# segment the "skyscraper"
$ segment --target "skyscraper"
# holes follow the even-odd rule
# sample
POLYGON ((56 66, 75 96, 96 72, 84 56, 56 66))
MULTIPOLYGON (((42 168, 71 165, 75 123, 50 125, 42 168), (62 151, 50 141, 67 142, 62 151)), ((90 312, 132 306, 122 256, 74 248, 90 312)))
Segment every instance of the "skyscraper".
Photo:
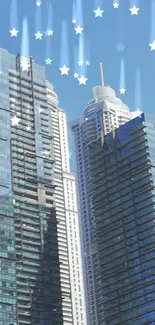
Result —
POLYGON ((107 325, 140 325, 144 324, 151 325, 155 324, 155 292, 154 288, 155 268, 155 255, 154 244, 155 238, 154 234, 155 228, 155 135, 155 117, 148 114, 142 114, 115 130, 115 134, 111 133, 106 135, 101 144, 101 138, 90 145, 90 154, 92 189, 92 209, 96 222, 98 241, 99 256, 102 286, 104 301, 104 312, 105 320, 107 325))
MULTIPOLYGON (((73 325, 73 306, 76 299, 72 299, 70 257, 68 246, 70 240, 68 226, 64 188, 64 178, 62 165, 61 136, 59 125, 59 114, 58 99, 51 84, 46 79, 45 68, 38 65, 32 60, 13 55, 0 48, 1 65, 0 82, 0 192, 0 272, 0 324, 11 325, 49 325, 53 323, 59 325, 73 325)), ((81 290, 81 302, 80 295, 76 298, 78 303, 83 302, 82 279, 80 268, 80 251, 77 251, 79 278, 79 286, 81 290)), ((75 210, 73 218, 73 224, 77 213, 75 200, 74 204, 75 210)), ((77 312, 80 318, 82 312, 80 308, 77 312)), ((73 250, 71 259, 75 259, 75 254, 73 250)), ((78 242, 78 229, 76 229, 77 240, 78 242)), ((72 176, 74 187, 74 174, 72 176)), ((79 249, 79 243, 76 248, 79 249)), ((75 220, 75 228, 77 223, 75 220)))
POLYGON ((72 122, 71 127, 74 137, 76 163, 78 195, 80 219, 81 235, 83 242, 83 251, 85 283, 86 291, 87 311, 90 325, 104 324, 104 319, 103 296, 101 290, 100 269, 99 264, 99 260, 96 241, 96 228, 94 219, 91 208, 91 179, 90 172, 89 149, 89 143, 104 135, 130 120, 130 113, 129 109, 121 100, 117 98, 115 92, 111 87, 99 86, 93 89, 94 97, 89 103, 87 107, 84 110, 84 115, 83 117, 72 122))
POLYGON ((64 285, 62 282, 64 293, 64 317, 66 314, 66 325, 67 323, 69 306, 70 302, 70 295, 72 299, 73 325, 87 325, 86 317, 83 274, 81 254, 80 236, 79 227, 79 222, 77 210, 76 188, 75 183, 75 175, 70 171, 69 150, 67 128, 66 114, 63 109, 58 107, 58 97, 54 106, 53 104, 53 90, 52 85, 48 83, 48 101, 52 106, 52 127, 54 136, 53 143, 54 155, 56 160, 55 165, 55 178, 56 188, 55 192, 57 217, 60 221, 58 228, 59 231, 58 236, 61 244, 62 241, 62 265, 60 265, 61 271, 61 279, 64 279, 64 285), (66 239, 67 244, 65 252, 64 241, 66 239), (70 281, 67 275, 68 270, 70 275, 70 281), (65 292, 70 285, 70 291, 65 292), (63 259, 66 252, 65 260, 63 259))

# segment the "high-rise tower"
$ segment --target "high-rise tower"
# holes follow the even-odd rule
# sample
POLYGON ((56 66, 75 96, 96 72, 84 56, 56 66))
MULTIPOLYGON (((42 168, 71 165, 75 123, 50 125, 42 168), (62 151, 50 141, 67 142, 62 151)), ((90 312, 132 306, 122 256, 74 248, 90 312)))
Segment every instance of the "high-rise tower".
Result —
POLYGON ((60 110, 58 106, 58 98, 54 91, 53 86, 46 80, 45 68, 38 65, 31 60, 10 54, 2 48, 0 52, 1 63, 0 86, 0 196, 0 276, 0 324, 11 325, 52 325, 68 325, 79 324, 73 321, 73 308, 77 312, 81 325, 84 314, 83 305, 77 311, 74 302, 83 304, 83 297, 80 253, 75 194, 74 175, 70 174, 68 168, 68 178, 72 178, 73 194, 68 198, 68 204, 73 202, 67 212, 65 193, 65 177, 63 163, 63 153, 61 149, 60 110), (76 300, 73 296, 73 289, 71 285, 72 267, 75 257, 77 261, 74 280, 76 276, 79 283, 76 300), (77 243, 71 236, 71 230, 69 230, 69 222, 74 229, 77 237, 77 243), (77 258, 74 251, 70 253, 69 248, 77 248, 77 258), (74 207, 75 211, 70 210, 74 207), (73 262, 68 261, 72 258, 73 262))
POLYGON ((90 144, 90 156, 92 188, 92 210, 95 218, 97 231, 100 269, 101 273, 101 285, 103 293, 105 323, 108 325, 118 325, 122 324, 133 325, 151 325, 155 324, 155 292, 154 288, 155 266, 155 253, 154 246, 155 238, 154 234, 155 228, 155 126, 155 117, 148 114, 142 114, 117 129, 114 136, 111 132, 104 137, 104 142, 100 139, 90 144))
POLYGON ((91 182, 90 169, 89 148, 88 146, 91 141, 95 140, 101 136, 104 137, 104 135, 112 131, 116 128, 130 120, 130 112, 128 107, 118 98, 116 96, 115 91, 111 88, 103 85, 93 88, 94 99, 90 101, 88 105, 84 110, 83 117, 72 122, 71 127, 73 133, 75 150, 77 179, 79 212, 80 216, 81 237, 83 242, 83 251, 85 283, 86 291, 87 311, 90 325, 104 324, 104 317, 103 296, 101 290, 100 270, 96 240, 96 227, 94 218, 92 214, 91 205, 91 182))
POLYGON ((60 263, 61 275, 61 279, 63 279, 62 287, 64 291, 64 317, 66 317, 66 323, 68 318, 68 312, 70 304, 70 295, 72 299, 73 325, 87 325, 86 317, 83 274, 81 254, 80 234, 79 227, 79 220, 77 210, 77 204, 75 180, 75 175, 70 170, 69 150, 66 114, 62 108, 58 108, 58 98, 56 105, 53 105, 53 92, 52 85, 48 83, 47 91, 48 93, 48 102, 52 109, 51 111, 52 119, 52 127, 54 136, 53 143, 54 155, 56 160, 54 169, 55 175, 55 180, 56 188, 55 193, 57 217, 60 221, 58 225, 58 236, 60 243, 62 246, 62 266, 60 263), (64 247, 64 237, 66 240, 68 249, 64 247), (70 274, 70 282, 68 276, 68 269, 70 274), (67 255, 63 261, 65 253, 67 255), (70 291, 66 291, 71 287, 70 291))

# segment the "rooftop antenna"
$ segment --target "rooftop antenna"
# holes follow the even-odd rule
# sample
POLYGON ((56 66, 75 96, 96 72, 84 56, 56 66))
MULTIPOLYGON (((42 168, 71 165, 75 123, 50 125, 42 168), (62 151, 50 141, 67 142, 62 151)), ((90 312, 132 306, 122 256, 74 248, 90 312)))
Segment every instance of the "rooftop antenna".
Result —
POLYGON ((103 64, 104 63, 100 62, 100 67, 101 81, 101 85, 104 86, 104 81, 103 68, 103 64))

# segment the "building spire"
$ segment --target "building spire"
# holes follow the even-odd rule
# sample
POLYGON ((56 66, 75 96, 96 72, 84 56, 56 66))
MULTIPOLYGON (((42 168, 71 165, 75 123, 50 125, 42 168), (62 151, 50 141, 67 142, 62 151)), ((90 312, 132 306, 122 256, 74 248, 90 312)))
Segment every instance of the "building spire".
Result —
POLYGON ((100 62, 100 67, 101 81, 101 85, 104 86, 104 81, 103 68, 103 64, 104 63, 100 62))

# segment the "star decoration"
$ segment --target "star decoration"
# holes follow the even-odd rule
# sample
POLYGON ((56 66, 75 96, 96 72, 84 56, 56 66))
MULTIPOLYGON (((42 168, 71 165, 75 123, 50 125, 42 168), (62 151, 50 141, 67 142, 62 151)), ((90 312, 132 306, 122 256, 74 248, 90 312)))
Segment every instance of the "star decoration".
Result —
POLYGON ((76 20, 74 18, 72 21, 73 24, 76 24, 76 20))
POLYGON ((102 10, 98 7, 97 9, 93 11, 95 13, 95 17, 101 17, 102 19, 102 15, 104 12, 104 10, 102 10))
POLYGON ((14 116, 12 119, 11 117, 12 125, 13 126, 19 125, 18 124, 20 120, 18 117, 14 116))
POLYGON ((14 28, 11 30, 10 29, 11 37, 15 36, 16 38, 19 31, 14 28))
POLYGON ((39 2, 38 0, 36 3, 36 6, 40 6, 41 4, 40 0, 39 2))
POLYGON ((83 66, 84 63, 81 59, 78 63, 78 66, 83 66))
POLYGON ((28 59, 23 57, 21 59, 21 63, 22 71, 28 71, 29 69, 30 64, 28 59))
POLYGON ((152 48, 150 49, 151 51, 155 50, 155 39, 153 42, 148 45, 152 48))
POLYGON ((79 26, 73 29, 76 31, 76 34, 82 34, 83 28, 82 28, 79 26))
POLYGON ((51 65, 52 60, 50 58, 46 58, 48 59, 45 59, 46 65, 51 65))
POLYGON ((65 65, 61 68, 59 68, 61 72, 61 75, 68 75, 68 73, 70 69, 71 68, 67 68, 65 65))
POLYGON ((87 60, 85 63, 86 66, 89 66, 90 64, 91 63, 87 60))
POLYGON ((50 29, 48 30, 47 31, 47 36, 53 36, 54 31, 50 29))
POLYGON ((117 46, 116 44, 117 52, 123 52, 125 48, 125 45, 120 42, 117 46))
POLYGON ((120 4, 116 2, 114 3, 113 4, 114 9, 118 9, 119 5, 120 4))
POLYGON ((89 80, 82 75, 79 79, 78 77, 79 85, 83 85, 81 84, 86 85, 86 81, 89 80))
POLYGON ((27 131, 30 131, 31 129, 32 128, 28 125, 26 128, 27 131))
POLYGON ((133 14, 138 15, 138 13, 140 9, 138 8, 134 5, 133 7, 129 9, 131 11, 131 15, 135 15, 133 14))
POLYGON ((43 34, 38 31, 36 34, 34 34, 36 37, 36 39, 41 39, 42 41, 42 38, 43 34))
POLYGON ((78 73, 74 73, 73 75, 75 79, 78 79, 79 75, 78 73))
POLYGON ((118 91, 120 91, 120 94, 125 94, 126 93, 126 89, 122 88, 118 91))

